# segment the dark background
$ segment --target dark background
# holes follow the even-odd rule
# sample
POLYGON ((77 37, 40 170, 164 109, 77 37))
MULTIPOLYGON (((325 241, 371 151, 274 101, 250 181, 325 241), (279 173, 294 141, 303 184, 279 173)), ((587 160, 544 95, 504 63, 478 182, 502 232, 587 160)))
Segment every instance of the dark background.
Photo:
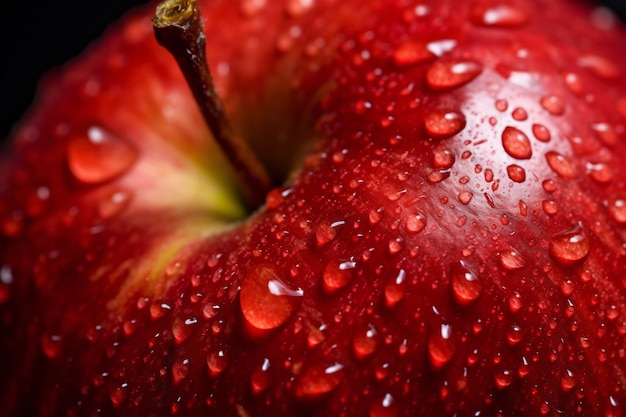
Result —
MULTIPOLYGON (((61 65, 84 50, 88 44, 99 37, 108 25, 118 19, 127 10, 139 4, 145 4, 148 0, 104 0, 100 1, 82 0, 0 0, 0 131, 0 141, 7 137, 11 127, 25 111, 33 100, 38 80, 47 70, 61 65)), ((604 0, 603 3, 614 9, 622 18, 626 18, 626 0, 604 0)))

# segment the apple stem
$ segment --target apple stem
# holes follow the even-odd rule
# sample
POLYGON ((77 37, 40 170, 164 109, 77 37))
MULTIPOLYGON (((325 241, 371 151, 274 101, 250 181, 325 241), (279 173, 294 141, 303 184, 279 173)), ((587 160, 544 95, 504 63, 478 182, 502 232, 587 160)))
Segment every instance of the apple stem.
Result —
POLYGON ((255 209, 265 201, 265 197, 272 186, 270 176, 245 141, 235 131, 229 123, 223 104, 216 91, 215 85, 207 62, 205 48, 205 38, 201 16, 196 0, 165 0, 157 6, 153 24, 156 39, 160 45, 167 49, 177 62, 191 90, 203 116, 215 139, 237 173, 247 201, 251 209, 255 209))

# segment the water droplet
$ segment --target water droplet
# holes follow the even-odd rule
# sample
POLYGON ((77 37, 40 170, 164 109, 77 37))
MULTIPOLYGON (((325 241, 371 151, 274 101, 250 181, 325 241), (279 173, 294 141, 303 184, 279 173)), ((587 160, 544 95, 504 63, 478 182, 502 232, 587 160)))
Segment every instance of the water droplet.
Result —
POLYGON ((337 221, 332 223, 323 222, 319 224, 316 230, 316 242, 318 247, 322 247, 334 240, 337 234, 337 228, 344 225, 346 223, 343 221, 337 221))
POLYGON ((160 302, 155 302, 151 304, 150 309, 150 314, 152 319, 155 320, 161 318, 171 310, 171 308, 168 304, 160 302))
POLYGON ((500 265, 504 268, 508 270, 514 270, 523 268, 527 264, 519 252, 513 249, 509 249, 498 253, 497 255, 500 265))
POLYGON ((290 16, 295 17, 300 16, 304 14, 310 10, 314 5, 314 0, 288 0, 286 6, 287 12, 290 16))
POLYGON ((525 109, 521 108, 518 107, 513 110, 512 115, 513 119, 514 119, 518 121, 523 121, 527 119, 528 115, 525 109))
POLYGON ((476 273, 467 267, 464 261, 460 261, 460 262, 452 264, 450 273, 451 287, 453 296, 456 301, 463 306, 469 305, 475 302, 480 296, 483 290, 482 284, 479 279, 476 273))
POLYGON ((383 216, 384 208, 380 207, 377 209, 372 209, 369 214, 368 218, 371 225, 373 225, 377 224, 381 221, 383 216))
POLYGON ((455 155, 450 149, 441 147, 437 147, 433 149, 433 163, 435 168, 442 169, 448 169, 452 167, 455 161, 455 155))
POLYGON ((463 60, 446 58, 442 58, 432 64, 426 74, 426 80, 429 87, 435 90, 440 90, 456 88, 461 86, 475 79, 483 70, 483 66, 476 61, 470 60, 463 60))
POLYGON ((590 125, 590 129, 598 139, 600 139, 605 145, 610 146, 614 146, 618 141, 618 136, 616 131, 614 127, 607 123, 593 123, 590 125))
POLYGON ((353 337, 352 344, 353 352, 357 359, 362 360, 370 356, 378 349, 379 341, 378 335, 374 327, 370 325, 367 329, 357 331, 353 337))
POLYGON ((260 266, 250 271, 243 281, 240 293, 240 307, 246 321, 254 328, 260 330, 270 330, 278 328, 290 318, 298 306, 303 294, 302 289, 293 289, 279 279, 272 268, 260 266))
POLYGON ((70 171, 78 181, 88 184, 98 184, 112 179, 122 174, 132 167, 138 156, 136 149, 126 140, 101 127, 91 126, 84 135, 78 135, 69 140, 67 150, 67 160, 70 171))
POLYGON ((524 182, 526 178, 526 173, 524 169, 518 165, 514 164, 513 164, 506 167, 508 176, 511 180, 515 182, 520 183, 524 182))
POLYGON ((175 361, 172 367, 172 375, 174 383, 177 384, 186 378, 188 374, 189 370, 189 359, 185 359, 181 361, 175 361))
POLYGON ((466 125, 466 120, 464 115, 458 111, 449 109, 438 109, 429 113, 425 118, 425 125, 426 133, 430 136, 437 139, 443 139, 448 138, 462 131, 466 125))
POLYGON ((59 356, 61 352, 62 341, 62 337, 59 335, 53 334, 50 334, 42 336, 41 341, 41 347, 44 354, 49 358, 55 358, 59 356))
POLYGON ((352 280, 354 276, 354 270, 356 267, 356 263, 352 260, 341 262, 331 261, 326 266, 323 273, 323 281, 324 289, 327 293, 331 294, 347 286, 352 280))
POLYGON ((615 198, 617 199, 612 199, 608 200, 606 204, 609 212, 609 214, 612 219, 620 224, 626 224, 626 200, 619 198, 615 198))
POLYGON ((260 366, 256 366, 253 371, 251 375, 251 380, 250 380, 253 393, 258 394, 263 392, 269 387, 270 379, 269 371, 271 365, 269 359, 265 358, 264 357, 263 362, 260 366))
POLYGON ((610 182, 613 178, 613 171, 609 165, 605 163, 596 163, 596 164, 588 162, 586 165, 587 172, 591 177, 594 180, 599 183, 605 184, 610 182))
POLYGON ((522 9, 511 4, 502 3, 502 4, 492 4, 478 4, 472 7, 470 14, 470 19, 473 24, 481 26, 498 27, 504 28, 517 27, 521 26, 527 23, 529 19, 529 15, 522 9))
POLYGON ((535 138, 543 142, 547 142, 550 141, 551 137, 550 131, 544 126, 536 123, 532 125, 532 131, 535 138))
POLYGON ((257 14, 265 7, 267 0, 242 0, 240 4, 240 11, 244 16, 251 17, 257 14))
POLYGON ((397 405, 395 400, 391 394, 387 393, 381 400, 377 400, 371 405, 369 413, 369 417, 396 417, 398 414, 398 410, 397 405))
POLYGON ((540 102, 542 107, 552 115, 562 115, 565 110, 565 105, 563 101, 557 96, 553 95, 549 95, 543 97, 540 102))
POLYGON ((130 191, 124 190, 116 190, 106 195, 98 204, 98 212, 101 218, 105 219, 109 219, 123 212, 130 202, 132 194, 130 191))
POLYGON ((523 132, 516 128, 508 126, 504 130, 502 134, 502 143, 505 150, 511 157, 518 159, 530 159, 532 155, 532 148, 529 139, 523 132))
POLYGON ((172 328, 172 332, 175 340, 177 344, 181 344, 188 340, 193 333, 195 325, 197 324, 197 319, 193 318, 188 318, 184 319, 180 317, 176 317, 173 322, 172 328))
POLYGON ((548 151, 545 155, 547 162, 550 167, 556 174, 565 179, 576 179, 578 175, 575 168, 569 160, 562 155, 554 151, 548 151))
POLYGON ((583 90, 583 86, 582 81, 579 76, 579 75, 573 72, 566 71, 561 74, 564 83, 567 88, 574 94, 578 95, 582 94, 583 90))
POLYGON ((582 68, 590 69, 596 76, 609 80, 619 79, 620 73, 619 67, 614 64, 611 60, 599 55, 589 54, 581 57, 577 60, 577 65, 582 68))
POLYGON ((442 324, 440 328, 433 331, 428 340, 428 351, 431 364, 437 369, 442 367, 451 360, 455 353, 456 347, 451 337, 452 329, 450 325, 442 324))
POLYGON ((509 344, 509 345, 513 346, 519 343, 523 338, 522 330, 520 326, 516 325, 512 325, 507 332, 507 340, 509 344))
POLYGON ((307 368, 297 382, 296 389, 296 396, 302 399, 315 399, 331 392, 339 386, 344 375, 343 365, 339 364, 335 364, 330 366, 316 364, 307 368))
POLYGON ((473 193, 468 191, 463 191, 458 194, 458 201, 465 205, 469 204, 473 197, 473 193))
POLYGON ((110 399, 114 407, 117 408, 126 400, 128 384, 127 383, 123 383, 120 385, 112 388, 109 394, 110 399))
POLYGON ((434 53, 429 50, 426 43, 414 40, 410 40, 401 44, 393 53, 393 61, 397 66, 402 67, 412 66, 433 60, 437 57, 434 53))
POLYGON ((385 299, 385 303, 387 307, 392 308, 396 305, 405 297, 406 293, 406 273, 404 269, 400 269, 397 276, 386 285, 384 291, 385 299))
POLYGON ((391 255, 397 254, 399 252, 404 248, 404 241, 402 237, 395 237, 397 238, 390 239, 388 243, 388 253, 391 255))
POLYGON ((228 356, 225 350, 220 349, 212 352, 208 354, 206 360, 207 366, 210 376, 214 378, 218 376, 225 370, 228 365, 228 356))
POLYGON ((495 102, 495 106, 498 111, 503 112, 507 110, 508 108, 508 101, 504 99, 497 99, 495 102))
POLYGON ((554 236, 550 239, 549 248, 550 253, 561 265, 569 265, 581 260, 587 256, 590 250, 590 243, 586 236, 585 236, 581 227, 578 226, 572 230, 554 236))
POLYGON ((512 372, 508 370, 504 370, 504 371, 494 374, 494 381, 498 389, 503 389, 509 386, 513 381, 513 377, 512 372))
POLYGON ((571 390, 575 386, 576 382, 575 377, 572 371, 568 370, 566 370, 566 372, 562 375, 561 380, 561 388, 566 392, 571 390))
POLYGON ((3 234, 8 237, 16 237, 22 233, 24 226, 24 218, 25 216, 23 212, 19 210, 13 210, 1 219, 0 229, 3 234))

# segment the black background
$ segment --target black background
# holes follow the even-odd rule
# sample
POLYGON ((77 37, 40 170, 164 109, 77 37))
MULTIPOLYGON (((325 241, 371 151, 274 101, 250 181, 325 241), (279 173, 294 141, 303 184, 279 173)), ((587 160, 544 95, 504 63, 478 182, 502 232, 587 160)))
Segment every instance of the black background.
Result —
MULTIPOLYGON (((127 10, 139 4, 145 4, 147 0, 106 0, 102 1, 80 0, 20 0, 0 0, 0 128, 0 142, 8 136, 11 126, 16 122, 33 100, 38 80, 47 70, 61 65, 84 50, 88 44, 99 37, 108 25, 118 19, 127 10)), ((605 4, 614 9, 622 18, 626 18, 626 0, 603 0, 605 4)))

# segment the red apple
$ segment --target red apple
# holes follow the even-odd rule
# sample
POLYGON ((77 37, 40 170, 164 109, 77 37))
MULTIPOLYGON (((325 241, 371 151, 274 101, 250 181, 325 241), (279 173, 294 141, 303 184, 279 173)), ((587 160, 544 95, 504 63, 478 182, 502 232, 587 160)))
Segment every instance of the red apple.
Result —
POLYGON ((154 40, 151 6, 134 12, 59 75, 48 80, 32 110, 16 128, 0 172, 0 399, 3 415, 413 416, 418 415, 561 415, 616 416, 626 412, 626 152, 626 28, 605 10, 574 0, 497 1, 321 0, 201 1, 209 64, 235 134, 246 139, 276 184, 261 207, 245 207, 235 171, 218 147, 174 58, 154 40))

